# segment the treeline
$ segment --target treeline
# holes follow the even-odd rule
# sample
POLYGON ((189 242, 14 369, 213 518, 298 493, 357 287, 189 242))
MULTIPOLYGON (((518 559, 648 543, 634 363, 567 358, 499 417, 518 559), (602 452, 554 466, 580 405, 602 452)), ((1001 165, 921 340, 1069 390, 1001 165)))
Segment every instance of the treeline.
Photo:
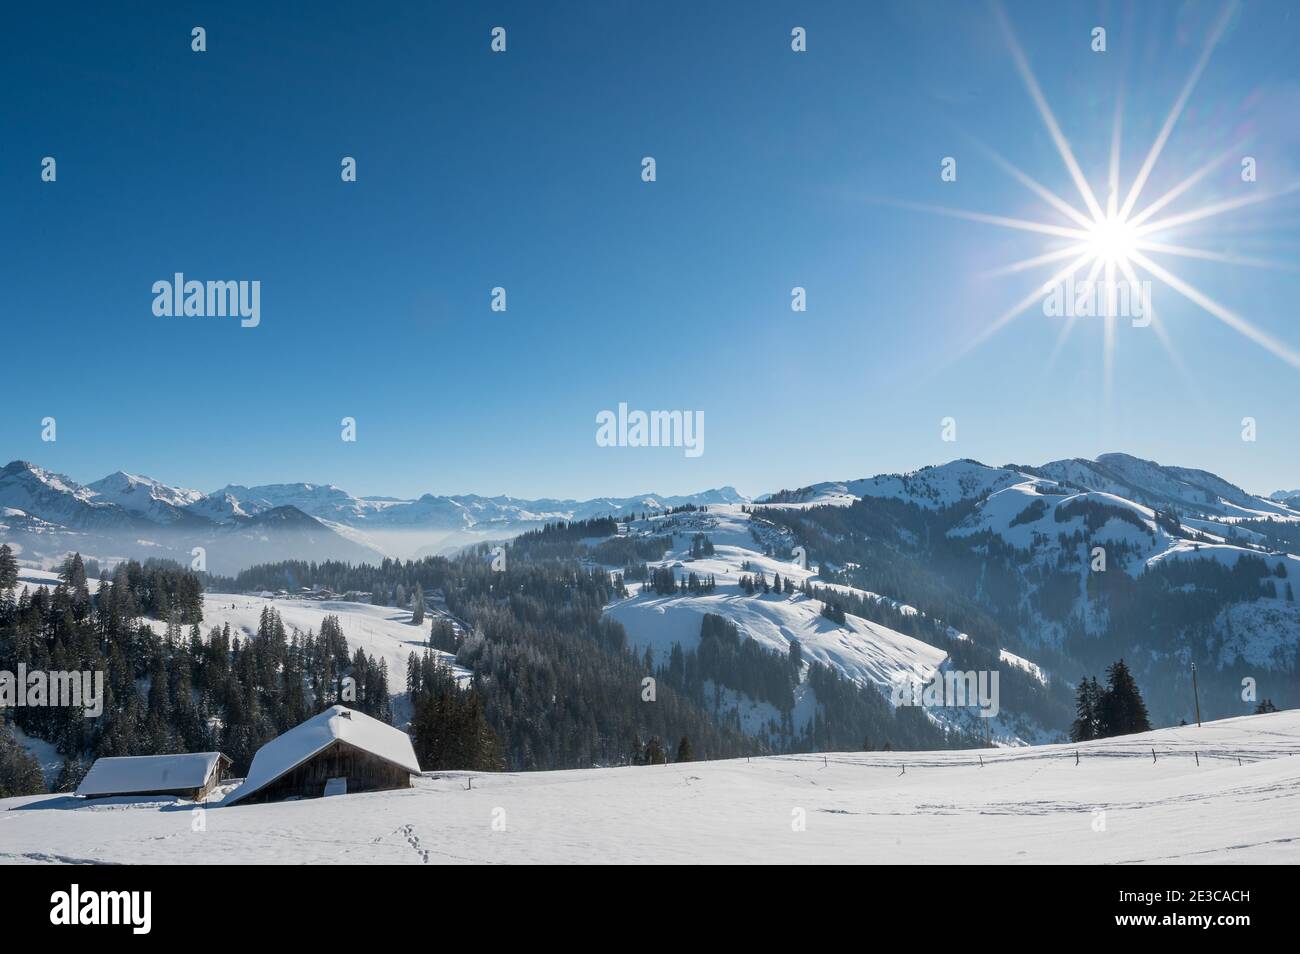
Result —
MULTIPOLYGON (((340 561, 313 562, 296 560, 256 565, 240 572, 233 577, 213 578, 209 589, 220 592, 244 592, 285 589, 291 592, 316 583, 338 593, 372 593, 378 591, 392 595, 400 585, 405 593, 412 593, 418 584, 428 594, 441 588, 449 571, 449 562, 443 557, 428 557, 420 560, 405 561, 386 558, 378 564, 353 564, 340 561)), ((488 547, 481 547, 480 556, 486 555, 488 547)))
POLYGON ((528 550, 533 544, 566 540, 571 541, 592 538, 600 538, 616 535, 618 528, 617 521, 613 517, 605 517, 574 521, 558 521, 546 524, 541 528, 518 535, 513 544, 522 550, 528 550))
POLYGON ((672 544, 672 536, 625 536, 612 538, 602 542, 590 550, 590 559, 599 564, 607 566, 626 566, 636 562, 661 559, 672 544))
POLYGON ((672 567, 657 567, 651 570, 643 564, 638 571, 633 571, 633 579, 648 579, 648 585, 657 595, 698 594, 713 592, 716 588, 716 581, 712 574, 702 577, 691 571, 679 580, 672 567))
POLYGON ((585 555, 589 548, 581 541, 613 537, 618 531, 618 522, 610 517, 568 522, 561 521, 547 524, 542 527, 517 536, 507 547, 515 557, 537 560, 546 559, 573 559, 585 555))
POLYGON ((1256 542, 1254 535, 1262 537, 1264 543, 1277 550, 1300 554, 1300 522, 1270 518, 1250 520, 1241 520, 1225 528, 1230 537, 1237 536, 1241 538, 1239 542, 1256 542))

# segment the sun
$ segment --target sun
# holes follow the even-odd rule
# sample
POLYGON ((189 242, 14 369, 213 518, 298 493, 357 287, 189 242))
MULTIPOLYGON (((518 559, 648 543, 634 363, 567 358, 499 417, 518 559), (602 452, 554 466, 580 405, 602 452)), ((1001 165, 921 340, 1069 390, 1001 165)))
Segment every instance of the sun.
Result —
MULTIPOLYGON (((1193 304, 1292 367, 1300 370, 1300 353, 1220 303, 1153 258, 1166 256, 1296 272, 1295 262, 1264 259, 1180 244, 1179 238, 1188 225, 1255 204, 1275 200, 1300 191, 1300 180, 1272 191, 1256 190, 1173 214, 1164 210, 1214 171, 1240 158, 1243 142, 1233 143, 1164 193, 1143 206, 1138 202, 1181 114, 1237 6, 1226 2, 1208 35, 1192 70, 1127 190, 1120 188, 1120 147, 1124 96, 1117 96, 1106 181, 1097 188, 1088 181, 1042 91, 999 1, 992 5, 1014 63, 1082 202, 1082 208, 1056 194, 986 145, 980 147, 991 160, 1047 204, 1055 213, 1050 220, 1042 221, 894 200, 879 200, 924 211, 1042 235, 1051 239, 1044 252, 992 271, 989 276, 1020 274, 1049 264, 1055 271, 1010 308, 984 325, 950 360, 956 360, 978 347, 1026 311, 1042 305, 1045 295, 1081 277, 1088 286, 1100 280, 1109 288, 1119 283, 1146 290, 1154 283, 1193 304)), ((1161 317, 1147 297, 1141 327, 1149 327, 1172 362, 1187 375, 1161 317)), ((1104 320, 1103 351, 1106 391, 1109 397, 1118 316, 1098 313, 1104 320)), ((1059 355, 1075 323, 1073 316, 1063 323, 1048 365, 1059 355)))
POLYGON ((1093 257, 1106 265, 1112 265, 1122 268, 1132 262, 1133 254, 1139 250, 1139 235, 1135 227, 1125 218, 1120 217, 1117 213, 1094 221, 1093 225, 1088 231, 1086 247, 1093 257))

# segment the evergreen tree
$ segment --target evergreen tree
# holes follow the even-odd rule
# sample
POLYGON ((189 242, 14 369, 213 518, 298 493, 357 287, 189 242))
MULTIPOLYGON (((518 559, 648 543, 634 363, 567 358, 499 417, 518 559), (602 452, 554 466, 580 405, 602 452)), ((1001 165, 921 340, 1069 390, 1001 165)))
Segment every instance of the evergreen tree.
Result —
POLYGON ((1099 709, 1099 737, 1110 737, 1148 731, 1151 727, 1146 708, 1134 679, 1122 658, 1106 669, 1107 687, 1101 697, 1099 709))
POLYGON ((12 589, 17 585, 18 574, 18 566, 10 548, 7 544, 0 544, 0 620, 5 618, 15 604, 15 597, 12 589))
POLYGON ((1082 677, 1076 692, 1076 718, 1071 728, 1070 737, 1073 742, 1089 741, 1100 737, 1099 732, 1100 702, 1101 690, 1095 678, 1082 677))
POLYGON ((692 747, 687 736, 682 736, 679 741, 676 754, 675 762, 690 762, 694 760, 692 747))
POLYGON ((89 770, 90 766, 86 761, 75 756, 65 758, 63 762, 58 776, 51 791, 62 793, 74 793, 89 770))
POLYGON ((6 725, 0 712, 0 798, 43 793, 47 790, 39 762, 17 742, 10 729, 6 725))
POLYGON ((7 594, 9 590, 16 586, 18 578, 18 565, 9 544, 0 544, 0 594, 7 594))
POLYGON ((412 618, 411 622, 416 625, 423 625, 425 614, 425 600, 422 586, 417 582, 412 598, 412 618))

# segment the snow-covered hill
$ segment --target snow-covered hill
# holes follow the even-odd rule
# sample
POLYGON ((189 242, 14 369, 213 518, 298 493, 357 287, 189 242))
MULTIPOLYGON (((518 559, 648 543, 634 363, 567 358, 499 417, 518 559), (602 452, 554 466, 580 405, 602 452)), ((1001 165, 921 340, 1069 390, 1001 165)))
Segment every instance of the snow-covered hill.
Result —
POLYGON ((917 504, 928 509, 953 505, 965 499, 972 499, 1025 479, 1025 475, 1011 468, 991 468, 974 460, 956 460, 943 465, 930 466, 904 474, 885 474, 856 480, 823 482, 793 491, 784 491, 764 499, 771 503, 811 505, 846 505, 862 497, 894 498, 917 504))
MULTIPOLYGON (((853 681, 889 696, 900 680, 928 682, 950 666, 947 651, 873 621, 849 614, 842 625, 822 615, 822 601, 799 593, 748 594, 740 588, 740 578, 760 574, 768 581, 789 579, 797 587, 816 576, 816 567, 808 568, 779 554, 791 554, 790 542, 772 527, 756 521, 741 505, 719 505, 702 512, 690 512, 632 521, 626 528, 630 536, 671 537, 673 543, 660 559, 646 561, 651 569, 669 567, 680 581, 692 574, 717 581, 714 592, 659 595, 642 584, 629 584, 631 596, 608 607, 607 615, 621 623, 639 654, 649 648, 658 666, 668 663, 674 644, 687 651, 698 648, 703 617, 713 613, 735 623, 741 635, 784 657, 797 640, 804 659, 827 665, 853 681), (714 545, 714 554, 691 559, 692 541, 700 534, 714 545)), ((1004 712, 976 728, 971 711, 937 710, 930 714, 941 723, 989 733, 999 745, 1017 745, 1052 735, 1041 726, 1013 711, 1004 712)), ((745 730, 757 734, 778 717, 774 707, 730 692, 726 705, 738 708, 745 730)), ((794 717, 798 727, 811 717, 816 697, 805 683, 797 689, 794 717)), ((828 588, 872 600, 885 600, 880 595, 840 585, 828 588)), ((1038 666, 1009 652, 1002 657, 1030 671, 1042 673, 1038 666)), ((894 604, 902 613, 915 614, 917 609, 894 604)))
POLYGON ((820 615, 821 603, 798 593, 746 596, 738 586, 741 577, 761 572, 769 582, 777 575, 800 584, 815 576, 815 566, 811 571, 788 559, 765 555, 751 533, 749 515, 736 506, 723 506, 701 513, 652 518, 632 524, 632 531, 654 536, 673 534, 674 544, 659 560, 649 561, 649 567, 673 567, 680 579, 691 573, 714 577, 718 585, 714 593, 659 596, 633 583, 633 596, 612 605, 606 613, 623 624, 637 649, 649 648, 663 661, 676 643, 689 650, 698 644, 702 616, 711 612, 735 621, 743 634, 784 655, 793 639, 800 641, 806 657, 834 666, 853 679, 887 689, 899 675, 931 676, 947 654, 911 637, 852 616, 843 627, 820 615), (700 532, 714 542, 714 555, 691 560, 691 539, 700 532))
POLYGON ((1300 863, 1300 711, 1292 710, 1086 743, 979 752, 842 753, 518 774, 439 773, 417 778, 410 789, 271 804, 221 807, 220 792, 197 827, 190 803, 165 798, 84 800, 69 795, 0 799, 0 863, 216 864, 694 863, 1111 864, 1300 863))

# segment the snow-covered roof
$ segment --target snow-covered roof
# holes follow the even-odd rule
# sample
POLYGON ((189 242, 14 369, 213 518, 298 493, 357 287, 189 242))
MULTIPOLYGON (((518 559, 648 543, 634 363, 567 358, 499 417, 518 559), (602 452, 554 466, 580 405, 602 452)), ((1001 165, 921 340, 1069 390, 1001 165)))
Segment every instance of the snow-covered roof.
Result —
POLYGON ((78 796, 92 796, 170 791, 203 787, 222 755, 216 752, 184 754, 98 758, 75 791, 78 796))
POLYGON ((226 804, 231 804, 258 791, 339 740, 414 773, 421 772, 408 734, 362 713, 339 705, 335 705, 262 746, 255 755, 244 783, 227 799, 226 804))

